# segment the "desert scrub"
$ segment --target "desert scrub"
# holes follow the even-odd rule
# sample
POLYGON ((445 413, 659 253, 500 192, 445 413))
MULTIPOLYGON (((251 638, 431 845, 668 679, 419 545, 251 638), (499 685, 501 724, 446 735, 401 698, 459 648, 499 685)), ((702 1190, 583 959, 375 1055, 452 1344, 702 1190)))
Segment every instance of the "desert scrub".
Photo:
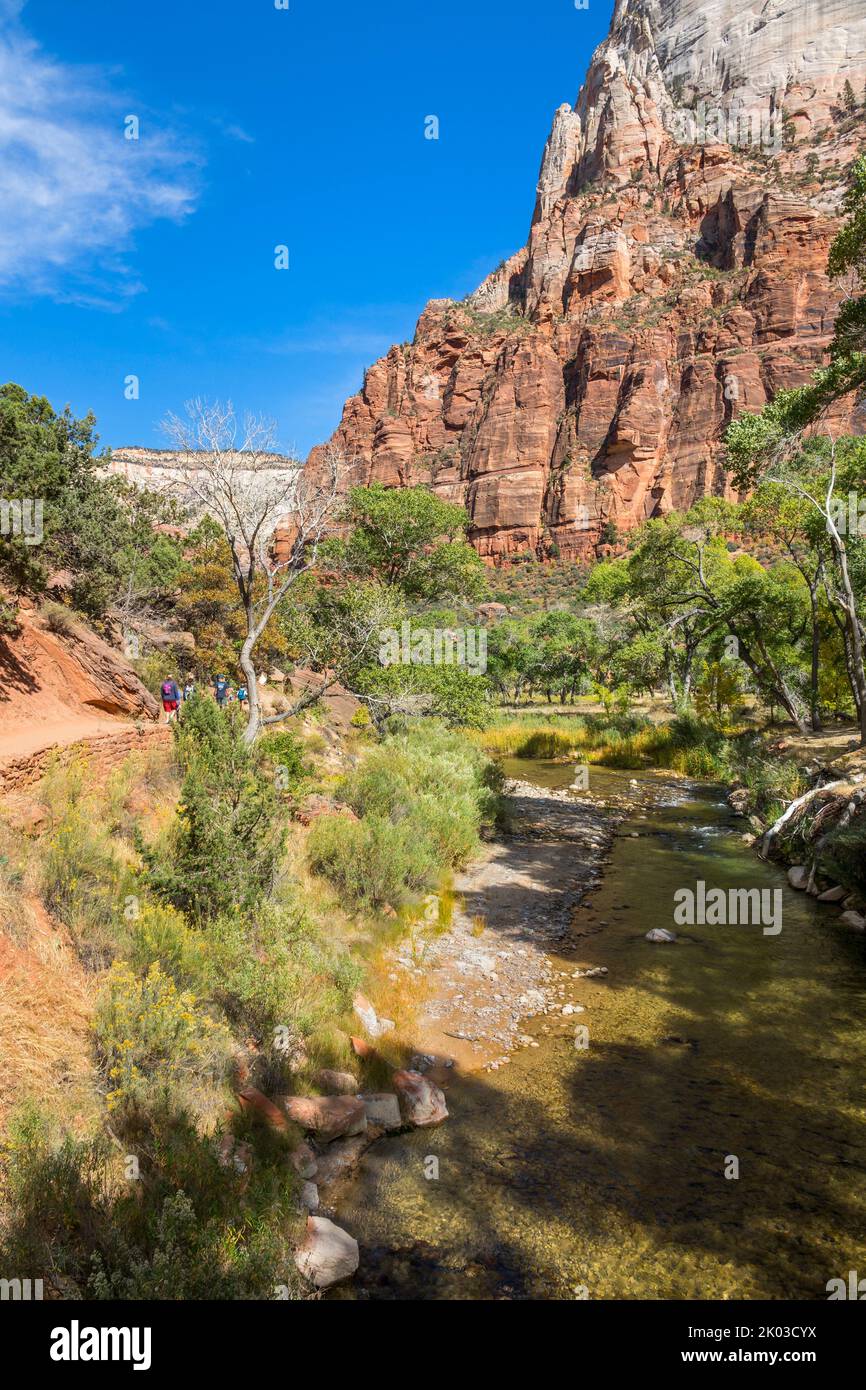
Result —
POLYGON ((186 1102, 199 1106, 226 1076, 233 1046, 228 1029, 205 1010, 191 991, 180 990, 155 961, 141 977, 126 962, 113 965, 97 1008, 95 1026, 97 1046, 109 1087, 106 1102, 109 1111, 124 1106, 145 1110, 168 1103, 180 1107, 186 1102))
POLYGON ((330 880, 353 908, 374 908, 388 904, 395 906, 438 884, 442 871, 465 862, 476 851, 482 829, 493 825, 498 807, 498 772, 481 749, 434 721, 422 721, 389 735, 343 783, 341 795, 359 819, 342 816, 320 817, 309 834, 308 849, 312 869, 330 880))
POLYGON ((132 866, 123 860, 111 838, 101 797, 83 791, 86 765, 77 761, 64 772, 54 769, 45 781, 53 809, 53 823, 39 844, 40 890, 47 909, 68 927, 82 963, 92 969, 104 969, 123 949, 127 927, 123 915, 124 904, 135 891, 136 880, 132 866))
POLYGON ((243 1300, 275 1298, 275 1286, 283 1285, 291 1298, 300 1294, 292 1258, 292 1246, 297 1237, 297 1195, 285 1154, 276 1138, 259 1148, 250 1174, 219 1164, 215 1142, 201 1136, 183 1116, 149 1130, 141 1147, 141 1182, 130 1182, 116 1148, 104 1134, 80 1141, 51 1132, 47 1119, 28 1106, 15 1117, 3 1154, 6 1210, 0 1244, 0 1264, 22 1277, 43 1278, 67 1296, 89 1299, 243 1300))
POLYGON ((286 1030, 286 1036, 301 1039, 324 1029, 351 1009, 351 997, 360 982, 361 972, 357 962, 328 937, 310 919, 301 906, 286 901, 265 903, 251 917, 234 916, 216 920, 209 932, 209 955, 213 995, 239 1036, 253 1039, 263 1052, 273 1052, 278 1030, 286 1030))

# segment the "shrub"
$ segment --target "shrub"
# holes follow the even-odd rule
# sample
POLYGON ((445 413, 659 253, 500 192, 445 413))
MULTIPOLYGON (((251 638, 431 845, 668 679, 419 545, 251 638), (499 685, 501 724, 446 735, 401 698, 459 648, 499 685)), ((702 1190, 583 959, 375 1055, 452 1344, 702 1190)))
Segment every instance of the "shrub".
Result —
POLYGON ((437 866, 432 847, 424 838, 419 839, 415 825, 407 820, 397 825, 377 814, 372 814, 359 821, 351 821, 342 816, 322 817, 315 822, 308 841, 308 849, 312 870, 328 878, 347 900, 348 906, 363 909, 399 903, 407 893, 418 892, 435 882, 437 866))
POLYGON ((866 816, 862 815, 846 828, 831 834, 823 852, 821 866, 823 871, 844 885, 856 891, 866 898, 866 816))
POLYGON ((106 1099, 109 1110, 125 1105, 146 1109, 169 1102, 180 1105, 183 1099, 194 1095, 197 1104, 201 1093, 221 1080, 226 1071, 232 1044, 227 1029, 208 1015, 191 992, 178 990, 173 980, 154 962, 143 977, 126 964, 115 963, 97 1009, 95 1027, 99 1051, 111 1089, 106 1099))
POLYGON ((42 896, 49 911, 67 925, 82 961, 92 969, 105 968, 123 948, 127 927, 122 913, 126 898, 135 891, 133 870, 122 862, 110 840, 104 809, 97 798, 83 794, 86 763, 78 761, 65 770, 53 769, 46 782, 46 793, 54 813, 54 824, 43 841, 40 867, 42 896))
POLYGON ((218 920, 211 929, 213 994, 238 1032, 254 1039, 260 1048, 271 1049, 277 1028, 287 1028, 293 1036, 305 1037, 348 1010, 353 991, 360 982, 360 967, 322 936, 301 909, 289 903, 267 903, 249 920, 237 916, 218 920))
POLYGON ((236 1300, 274 1298, 276 1283, 284 1284, 292 1297, 300 1293, 291 1253, 297 1234, 296 1195, 283 1152, 259 1153, 250 1176, 219 1164, 214 1145, 180 1118, 150 1131, 142 1156, 142 1182, 128 1182, 115 1149, 104 1135, 81 1142, 69 1136, 53 1142, 46 1121, 30 1108, 16 1116, 8 1141, 8 1216, 0 1249, 2 1268, 20 1271, 20 1277, 55 1279, 64 1296, 93 1299, 236 1300))
POLYGON ((182 719, 174 725, 177 751, 185 776, 166 853, 137 842, 147 869, 146 880, 154 892, 198 924, 226 913, 248 911, 271 889, 284 844, 285 830, 277 789, 256 752, 243 743, 241 713, 220 710, 214 702, 196 697, 185 706, 182 719))
POLYGON ((466 861, 476 849, 481 828, 493 822, 498 806, 496 770, 480 750, 434 721, 417 722, 391 734, 345 782, 342 796, 360 818, 356 822, 343 817, 323 817, 313 825, 308 842, 311 867, 328 878, 345 895, 350 905, 368 907, 395 904, 436 884, 442 870, 466 861))

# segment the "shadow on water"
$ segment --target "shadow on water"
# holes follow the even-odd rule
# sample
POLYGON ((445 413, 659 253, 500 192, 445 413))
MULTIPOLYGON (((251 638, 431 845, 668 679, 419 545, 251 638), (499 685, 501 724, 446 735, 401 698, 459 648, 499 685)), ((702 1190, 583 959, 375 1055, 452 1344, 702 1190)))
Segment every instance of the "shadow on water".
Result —
MULTIPOLYGON (((551 1015, 531 1027, 541 1046, 519 1052, 502 1072, 459 1076, 449 1091, 450 1120, 442 1127, 382 1142, 368 1152, 360 1178, 340 1206, 340 1221, 360 1239, 363 1261, 354 1285, 338 1296, 370 1298, 575 1298, 583 1286, 590 1298, 825 1298, 826 1280, 866 1266, 866 1138, 862 1079, 866 1068, 864 938, 841 927, 836 913, 789 889, 782 873, 749 853, 717 790, 657 777, 605 772, 590 784, 631 797, 634 805, 615 843, 605 881, 575 916, 575 937, 559 949, 558 968, 606 964, 605 980, 568 980, 568 997, 586 1006, 589 1049, 575 1048, 575 1019, 551 1015), (702 878, 709 886, 783 889, 782 932, 766 937, 759 926, 684 926, 675 946, 653 946, 643 938, 650 926, 673 926, 673 891, 702 878), (740 1176, 725 1177, 735 1157, 740 1176)), ((570 770, 541 773, 529 763, 519 773, 556 785, 570 770)), ((538 892, 537 912, 548 911, 548 894, 538 892)))

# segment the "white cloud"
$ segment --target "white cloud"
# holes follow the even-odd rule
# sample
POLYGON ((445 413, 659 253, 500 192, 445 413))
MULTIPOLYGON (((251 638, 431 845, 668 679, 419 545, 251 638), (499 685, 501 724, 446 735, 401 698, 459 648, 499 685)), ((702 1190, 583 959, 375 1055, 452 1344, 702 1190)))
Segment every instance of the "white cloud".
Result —
POLYGON ((136 230, 158 219, 181 220, 193 210, 197 193, 197 156, 131 100, 117 91, 105 72, 65 64, 44 53, 16 21, 20 0, 0 0, 0 292, 26 290, 111 309, 143 288, 126 260, 136 230), (139 113, 141 124, 139 141, 124 139, 124 117, 139 113))

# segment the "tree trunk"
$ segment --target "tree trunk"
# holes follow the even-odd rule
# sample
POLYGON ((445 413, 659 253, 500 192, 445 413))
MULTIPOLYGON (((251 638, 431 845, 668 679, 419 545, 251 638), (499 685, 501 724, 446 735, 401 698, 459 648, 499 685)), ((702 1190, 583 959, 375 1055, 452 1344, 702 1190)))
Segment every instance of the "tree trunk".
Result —
POLYGON ((252 652, 256 636, 251 613, 248 613, 248 633, 241 650, 239 662, 247 684, 249 711, 247 725, 242 738, 247 747, 255 741, 261 725, 260 702, 255 669, 252 658, 252 652))
POLYGON ((810 586, 810 601, 812 632, 810 686, 810 719, 813 732, 819 732, 823 728, 818 706, 818 697, 820 642, 820 636, 818 618, 817 596, 815 587, 810 586))
POLYGON ((864 656, 863 641, 857 611, 855 595, 848 568, 846 546, 831 516, 828 520, 828 529, 839 568, 843 591, 843 606, 851 645, 852 673, 855 684, 859 709, 860 747, 866 747, 866 670, 864 666, 864 656))

